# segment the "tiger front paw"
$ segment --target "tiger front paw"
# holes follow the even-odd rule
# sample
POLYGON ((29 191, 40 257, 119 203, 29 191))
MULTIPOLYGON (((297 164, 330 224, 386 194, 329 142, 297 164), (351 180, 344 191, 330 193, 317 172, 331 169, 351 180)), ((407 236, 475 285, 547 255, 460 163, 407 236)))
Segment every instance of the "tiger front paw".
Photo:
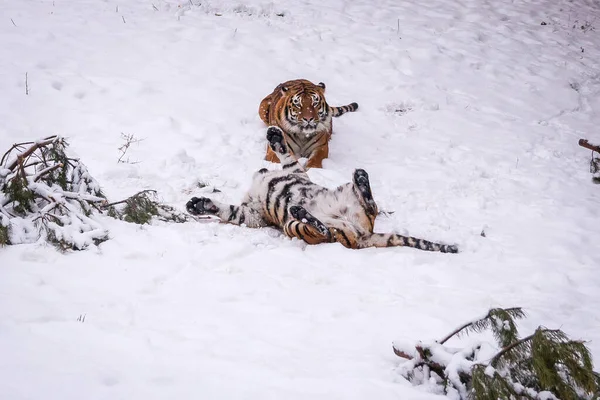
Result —
POLYGON ((275 126, 270 126, 267 131, 267 135, 266 136, 270 146, 273 151, 280 154, 287 154, 287 148, 284 141, 283 132, 279 127, 275 126))
POLYGON ((204 197, 196 198, 198 197, 194 197, 186 203, 186 208, 189 213, 193 215, 214 215, 219 211, 217 206, 209 199, 204 197))

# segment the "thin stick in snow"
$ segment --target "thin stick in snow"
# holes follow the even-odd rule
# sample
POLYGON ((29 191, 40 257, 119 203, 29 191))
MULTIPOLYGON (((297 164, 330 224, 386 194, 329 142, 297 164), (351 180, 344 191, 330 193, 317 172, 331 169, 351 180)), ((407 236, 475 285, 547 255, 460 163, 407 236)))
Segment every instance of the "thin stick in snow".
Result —
POLYGON ((125 24, 126 22, 124 16, 122 16, 122 19, 125 24))
POLYGON ((28 80, 28 74, 26 71, 25 76, 25 83, 26 95, 29 95, 28 80))
POLYGON ((17 27, 17 26, 13 19, 11 17, 11 21, 14 26, 17 27))

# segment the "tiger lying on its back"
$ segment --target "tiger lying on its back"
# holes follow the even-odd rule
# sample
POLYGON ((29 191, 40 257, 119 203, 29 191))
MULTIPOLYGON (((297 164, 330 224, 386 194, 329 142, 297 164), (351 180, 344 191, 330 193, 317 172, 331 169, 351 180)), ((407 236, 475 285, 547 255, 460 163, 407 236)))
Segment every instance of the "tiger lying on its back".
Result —
POLYGON ((204 197, 193 197, 186 205, 187 210, 194 215, 216 215, 224 222, 239 225, 243 224, 252 228, 271 226, 281 228, 288 237, 296 237, 310 244, 338 242, 346 247, 356 249, 372 247, 408 246, 424 250, 452 253, 458 252, 457 246, 434 243, 426 240, 394 234, 373 233, 374 222, 379 209, 373 199, 367 173, 361 169, 355 170, 352 183, 348 183, 339 187, 335 190, 330 190, 311 182, 305 171, 291 154, 284 141, 283 133, 278 127, 268 127, 267 138, 270 148, 279 159, 282 165, 282 170, 270 171, 262 169, 255 173, 252 186, 240 206, 222 204, 204 197))
MULTIPOLYGON (((305 168, 322 168, 322 160, 328 157, 328 142, 332 133, 332 117, 337 117, 347 112, 352 112, 358 110, 358 104, 354 103, 339 107, 330 107, 324 97, 325 83, 320 83, 316 85, 307 80, 299 79, 286 82, 277 86, 272 93, 262 100, 259 109, 259 114, 262 120, 268 125, 277 126, 284 131, 284 141, 290 149, 292 154, 297 158, 304 157, 308 158, 305 168)), ((268 145, 265 159, 272 162, 280 162, 268 145)))

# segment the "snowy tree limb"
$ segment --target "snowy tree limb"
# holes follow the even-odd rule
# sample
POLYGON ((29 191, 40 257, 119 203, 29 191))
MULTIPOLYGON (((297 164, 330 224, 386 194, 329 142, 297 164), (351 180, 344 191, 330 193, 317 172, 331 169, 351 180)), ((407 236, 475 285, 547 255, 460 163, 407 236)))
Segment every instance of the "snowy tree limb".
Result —
MULTIPOLYGON (((41 147, 45 146, 54 142, 59 136, 54 135, 40 141, 34 142, 32 146, 31 146, 26 150, 17 156, 15 160, 6 167, 8 169, 12 171, 22 160, 29 156, 41 147)), ((25 144, 28 144, 29 142, 24 143, 16 144, 7 152, 6 152, 1 161, 2 165, 4 163, 5 159, 11 151, 25 144)))
POLYGON ((126 199, 111 203, 105 204, 102 205, 102 208, 106 208, 125 203, 130 200, 130 199, 135 198, 145 193, 156 193, 156 190, 150 189, 146 190, 144 190, 137 193, 131 196, 126 199))
POLYGON ((33 181, 36 182, 44 176, 53 171, 59 168, 63 167, 63 165, 62 163, 58 163, 58 164, 53 165, 55 166, 48 167, 39 172, 34 176, 33 181))

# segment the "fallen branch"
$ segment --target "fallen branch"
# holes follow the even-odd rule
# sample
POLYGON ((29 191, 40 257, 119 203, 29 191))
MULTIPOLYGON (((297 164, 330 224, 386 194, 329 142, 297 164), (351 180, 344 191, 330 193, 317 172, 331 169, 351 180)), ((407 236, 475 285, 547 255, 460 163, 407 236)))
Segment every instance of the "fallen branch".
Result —
POLYGON ((580 146, 591 150, 596 152, 600 153, 600 146, 593 145, 588 142, 588 140, 584 139, 580 139, 578 143, 580 146))
POLYGON ((457 334, 490 330, 496 338, 496 347, 489 343, 471 340, 461 348, 448 347, 437 341, 427 342, 419 341, 413 344, 404 342, 394 343, 393 352, 403 359, 397 371, 414 385, 437 386, 436 392, 445 394, 454 399, 467 400, 511 399, 580 399, 585 400, 598 399, 600 394, 600 375, 594 371, 590 352, 583 341, 569 339, 565 332, 538 327, 533 334, 520 339, 515 327, 515 319, 525 316, 521 308, 493 308, 485 316, 462 325, 444 338, 444 341, 457 334), (493 354, 489 351, 493 346, 498 349, 493 354))
MULTIPOLYGON (((12 171, 14 170, 14 168, 20 164, 22 160, 29 156, 33 153, 38 149, 52 143, 57 139, 56 135, 45 138, 41 141, 33 142, 33 145, 22 153, 18 155, 14 161, 6 167, 8 169, 12 171)), ((32 142, 27 142, 25 143, 16 144, 2 157, 2 163, 4 163, 4 160, 12 150, 18 148, 18 146, 23 146, 32 142)))
POLYGON ((152 193, 156 194, 156 190, 150 189, 146 190, 144 190, 137 193, 133 195, 126 199, 102 205, 101 207, 104 208, 108 208, 117 205, 125 203, 131 199, 139 196, 146 193, 152 193))

